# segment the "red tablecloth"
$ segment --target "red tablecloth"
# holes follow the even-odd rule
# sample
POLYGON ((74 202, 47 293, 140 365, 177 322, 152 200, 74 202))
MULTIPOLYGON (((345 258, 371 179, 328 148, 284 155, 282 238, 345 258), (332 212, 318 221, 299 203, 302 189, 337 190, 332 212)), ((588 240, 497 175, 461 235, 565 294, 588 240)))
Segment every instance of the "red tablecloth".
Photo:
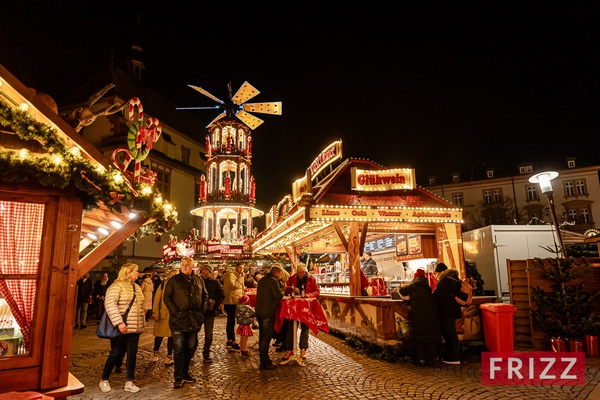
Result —
POLYGON ((249 305, 254 308, 255 308, 256 302, 256 289, 247 289, 246 288, 245 293, 249 298, 249 305))
POLYGON ((329 332, 327 320, 322 308, 322 307, 317 298, 299 298, 301 297, 290 298, 286 297, 280 301, 277 311, 275 325, 275 330, 279 331, 285 319, 296 320, 305 324, 312 330, 315 335, 321 330, 325 332, 329 332))

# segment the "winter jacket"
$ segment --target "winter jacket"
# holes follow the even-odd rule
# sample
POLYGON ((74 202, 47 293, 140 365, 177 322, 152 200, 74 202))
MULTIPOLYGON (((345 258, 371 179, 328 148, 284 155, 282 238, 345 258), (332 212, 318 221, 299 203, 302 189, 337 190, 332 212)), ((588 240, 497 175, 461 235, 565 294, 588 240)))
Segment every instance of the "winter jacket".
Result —
POLYGON ((180 273, 170 278, 165 287, 164 300, 165 304, 169 311, 170 315, 169 325, 172 332, 188 332, 199 331, 202 326, 207 305, 208 294, 202 278, 192 272, 190 275, 180 273))
MULTIPOLYGON (((319 297, 320 291, 316 279, 312 275, 307 273, 306 280, 305 297, 319 297)), ((285 293, 290 295, 293 287, 291 286, 298 287, 297 283, 298 279, 297 278, 297 274, 293 274, 287 281, 285 293)))
POLYGON ((257 315, 266 315, 273 316, 276 314, 276 310, 280 300, 283 298, 285 290, 284 286, 273 274, 269 272, 263 278, 259 280, 258 284, 255 309, 257 315))
POLYGON ((457 296, 461 299, 466 301, 469 295, 461 291, 461 282, 458 276, 458 271, 454 269, 449 269, 439 274, 439 280, 433 293, 433 295, 436 301, 440 318, 453 318, 460 319, 462 315, 461 305, 455 299, 457 296))
POLYGON ((145 309, 148 310, 152 309, 154 285, 151 278, 147 277, 145 277, 142 281, 140 285, 142 291, 144 295, 145 303, 145 309))
POLYGON ((154 297, 152 313, 153 317, 158 316, 158 320, 154 321, 153 335, 156 337, 172 337, 171 331, 169 325, 169 312, 164 302, 164 290, 166 283, 168 279, 164 281, 159 285, 154 297))
POLYGON ((139 333, 143 332, 146 323, 145 318, 144 299, 142 291, 138 285, 129 281, 117 280, 107 289, 105 300, 105 309, 109 318, 114 327, 124 322, 127 326, 127 333, 139 333), (132 305, 126 321, 123 321, 122 315, 125 313, 134 296, 135 289, 135 300, 132 305))
POLYGON ((426 277, 420 276, 413 280, 411 284, 400 288, 400 294, 404 296, 410 296, 410 316, 415 342, 424 342, 437 343, 441 342, 441 331, 436 302, 433 296, 426 277))
POLYGON ((94 300, 103 298, 106 296, 106 292, 112 283, 113 282, 109 279, 103 286, 101 278, 95 282, 94 286, 93 295, 92 295, 94 300))
POLYGON ((215 303, 212 310, 206 310, 204 315, 216 315, 216 311, 223 302, 225 295, 222 287, 219 281, 210 275, 207 279, 204 279, 204 283, 207 291, 209 299, 215 300, 215 303))
POLYGON ((250 306, 245 304, 238 304, 236 307, 236 322, 241 325, 249 325, 254 323, 254 318, 256 314, 254 309, 250 306))
POLYGON ((225 296, 223 303, 226 304, 233 304, 237 305, 240 297, 244 294, 244 276, 239 274, 234 270, 231 269, 223 274, 223 288, 225 296))
POLYGON ((82 278, 77 281, 77 295, 78 293, 77 302, 80 303, 89 303, 90 296, 92 295, 93 289, 93 281, 89 276, 84 282, 82 278))

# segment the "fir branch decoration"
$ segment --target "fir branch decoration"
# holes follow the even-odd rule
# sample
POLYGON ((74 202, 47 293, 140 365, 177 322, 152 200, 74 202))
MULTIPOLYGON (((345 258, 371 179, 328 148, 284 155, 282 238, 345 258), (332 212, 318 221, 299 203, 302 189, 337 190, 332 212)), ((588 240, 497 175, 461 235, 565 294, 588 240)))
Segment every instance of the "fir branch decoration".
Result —
POLYGON ((146 217, 155 220, 141 228, 133 235, 132 239, 170 231, 179 223, 174 207, 169 205, 171 211, 165 212, 166 202, 155 202, 156 198, 161 197, 159 192, 153 189, 147 194, 147 185, 135 182, 131 182, 135 189, 140 195, 135 197, 123 179, 117 179, 122 176, 121 170, 111 167, 106 170, 95 166, 77 151, 72 151, 58 135, 55 129, 34 119, 32 115, 8 104, 0 99, 0 126, 8 127, 21 139, 27 141, 36 140, 47 153, 40 156, 32 156, 27 153, 21 154, 17 151, 0 148, 0 181, 11 182, 24 182, 35 177, 41 185, 64 188, 71 184, 77 188, 77 196, 82 200, 85 211, 98 208, 98 202, 102 201, 113 212, 121 213, 121 205, 125 205, 130 211, 140 212, 146 217), (114 201, 110 193, 117 193, 122 196, 118 202, 114 201))

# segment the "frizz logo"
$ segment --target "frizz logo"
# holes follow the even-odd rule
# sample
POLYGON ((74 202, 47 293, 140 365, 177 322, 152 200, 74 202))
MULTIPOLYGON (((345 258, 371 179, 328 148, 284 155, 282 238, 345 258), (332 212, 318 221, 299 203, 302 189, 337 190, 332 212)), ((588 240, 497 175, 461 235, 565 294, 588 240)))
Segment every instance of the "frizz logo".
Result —
POLYGON ((524 352, 520 353, 500 352, 487 352, 482 354, 482 385, 551 385, 574 386, 585 385, 585 356, 583 352, 563 352, 559 353, 547 352, 524 352))

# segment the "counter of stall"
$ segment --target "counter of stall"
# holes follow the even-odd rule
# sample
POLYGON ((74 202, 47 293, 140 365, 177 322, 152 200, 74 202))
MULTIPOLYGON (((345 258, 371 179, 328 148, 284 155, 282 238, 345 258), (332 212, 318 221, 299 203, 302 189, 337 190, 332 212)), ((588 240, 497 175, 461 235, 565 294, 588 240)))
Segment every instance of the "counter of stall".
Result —
MULTIPOLYGON (((394 299, 389 296, 352 296, 342 293, 333 293, 321 292, 319 300, 325 313, 330 330, 345 334, 349 334, 378 345, 396 345, 401 343, 409 337, 411 328, 410 317, 410 300, 394 299)), ((492 296, 473 296, 472 304, 462 309, 463 317, 457 321, 457 331, 461 341, 482 340, 482 323, 479 305, 484 303, 495 302, 496 298, 492 296)))

